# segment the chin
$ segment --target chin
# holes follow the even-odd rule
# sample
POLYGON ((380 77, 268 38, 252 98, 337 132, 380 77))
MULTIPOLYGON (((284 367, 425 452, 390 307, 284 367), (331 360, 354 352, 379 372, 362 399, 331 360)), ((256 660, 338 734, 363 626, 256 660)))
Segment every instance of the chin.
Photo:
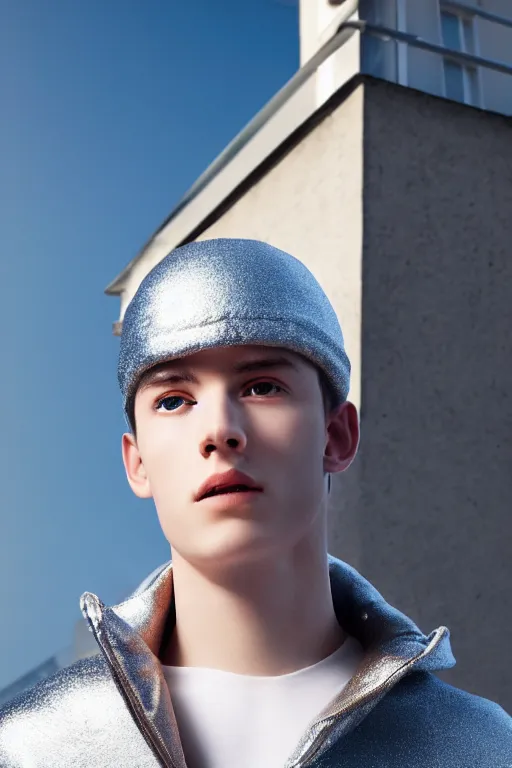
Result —
POLYGON ((179 542, 171 543, 172 549, 179 551, 181 557, 197 567, 202 566, 231 567, 276 556, 276 552, 280 549, 278 541, 279 537, 277 531, 257 525, 253 521, 236 519, 229 519, 206 527, 201 531, 197 531, 193 539, 187 545, 179 547, 179 542))

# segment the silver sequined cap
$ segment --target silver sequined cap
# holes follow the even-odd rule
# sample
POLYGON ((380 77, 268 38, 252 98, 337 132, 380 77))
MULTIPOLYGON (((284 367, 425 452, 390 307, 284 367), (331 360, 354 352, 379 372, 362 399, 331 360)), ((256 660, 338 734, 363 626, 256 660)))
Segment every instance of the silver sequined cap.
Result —
POLYGON ((125 407, 134 394, 142 373, 160 362, 182 357, 207 348, 256 344, 280 347, 299 353, 323 370, 332 388, 336 406, 345 400, 349 391, 350 363, 344 349, 343 335, 335 312, 319 283, 303 263, 287 253, 260 241, 237 239, 218 239, 190 243, 176 249, 155 266, 142 282, 126 311, 121 337, 118 376, 125 407))

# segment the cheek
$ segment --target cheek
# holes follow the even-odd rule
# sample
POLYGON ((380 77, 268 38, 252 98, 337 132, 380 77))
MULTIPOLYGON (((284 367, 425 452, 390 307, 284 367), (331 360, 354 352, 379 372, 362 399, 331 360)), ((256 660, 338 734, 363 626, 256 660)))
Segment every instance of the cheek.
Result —
POLYGON ((156 429, 141 447, 141 456, 151 487, 153 497, 157 503, 161 497, 167 495, 170 488, 174 488, 179 494, 179 481, 185 474, 185 467, 186 451, 180 449, 181 443, 177 437, 163 431, 159 433, 156 429))
POLYGON ((311 405, 307 404, 300 408, 291 408, 280 413, 273 413, 270 418, 266 418, 256 428, 261 444, 271 448, 276 457, 287 458, 289 463, 299 463, 307 459, 321 461, 324 451, 326 438, 322 413, 317 414, 311 405))

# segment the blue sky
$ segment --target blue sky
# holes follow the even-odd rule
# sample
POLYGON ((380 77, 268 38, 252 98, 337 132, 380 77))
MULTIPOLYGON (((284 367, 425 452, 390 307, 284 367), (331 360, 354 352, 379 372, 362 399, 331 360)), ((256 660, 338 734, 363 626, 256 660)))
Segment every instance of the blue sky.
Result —
POLYGON ((64 0, 0 0, 0 243, 0 319, 2 331, 0 465, 0 689, 72 642, 74 623, 80 619, 79 596, 88 589, 108 604, 122 598, 170 555, 151 502, 135 499, 127 485, 119 452, 124 424, 116 378, 118 340, 111 335, 112 322, 118 319, 119 302, 102 291, 136 253, 202 171, 298 68, 298 15, 294 0, 259 0, 248 4, 231 0, 191 0, 187 3, 165 0, 90 0, 86 4, 64 0))

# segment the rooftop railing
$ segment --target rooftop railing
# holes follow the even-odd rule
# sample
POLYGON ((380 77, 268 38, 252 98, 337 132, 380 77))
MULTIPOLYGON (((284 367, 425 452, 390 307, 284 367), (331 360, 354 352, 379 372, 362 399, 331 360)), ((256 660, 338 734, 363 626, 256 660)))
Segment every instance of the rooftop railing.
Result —
MULTIPOLYGON (((459 51, 425 40, 418 36, 387 27, 376 25, 364 20, 348 21, 358 10, 360 0, 348 0, 343 16, 334 34, 316 53, 267 104, 224 150, 189 190, 172 212, 171 217, 175 216, 202 189, 208 184, 212 177, 236 155, 242 146, 246 144, 281 106, 315 73, 323 62, 338 50, 349 40, 353 33, 358 31, 363 35, 369 35, 385 40, 405 43, 410 46, 444 56, 449 54, 451 58, 464 64, 485 68, 512 75, 512 66, 505 63, 459 51)), ((512 28, 512 20, 485 11, 479 7, 459 2, 443 2, 443 7, 451 7, 455 10, 470 12, 486 20, 512 28)), ((162 223, 163 228, 169 219, 162 223)))
POLYGON ((439 39, 435 40, 410 32, 411 20, 407 24, 405 0, 395 0, 396 26, 380 24, 368 19, 346 22, 345 26, 360 30, 363 40, 363 71, 372 75, 477 107, 512 115, 512 80, 492 77, 492 73, 512 76, 512 30, 512 19, 490 12, 479 6, 457 0, 439 0, 439 5, 432 3, 432 9, 440 20, 439 39), (426 53, 420 65, 416 56, 415 69, 409 66, 412 50, 426 53), (389 44, 395 45, 392 67, 388 50, 384 50, 389 44), (508 61, 485 54, 494 53, 499 49, 508 61), (371 40, 379 41, 383 46, 371 45, 371 40), (431 88, 424 87, 430 76, 431 88), (442 61, 442 68, 437 65, 442 61))
POLYGON ((499 25, 512 28, 512 19, 490 12, 478 6, 453 0, 443 0, 442 4, 444 8, 458 12, 467 13, 499 25))
MULTIPOLYGON (((413 47, 444 56, 448 56, 452 59, 461 63, 478 67, 482 67, 507 74, 512 76, 512 66, 503 62, 490 59, 461 51, 427 41, 418 36, 386 27, 376 25, 363 21, 355 21, 346 23, 346 27, 351 27, 358 30, 362 33, 374 36, 386 41, 395 40, 397 43, 402 42, 413 47)), ((512 28, 512 21, 510 25, 512 28)))

